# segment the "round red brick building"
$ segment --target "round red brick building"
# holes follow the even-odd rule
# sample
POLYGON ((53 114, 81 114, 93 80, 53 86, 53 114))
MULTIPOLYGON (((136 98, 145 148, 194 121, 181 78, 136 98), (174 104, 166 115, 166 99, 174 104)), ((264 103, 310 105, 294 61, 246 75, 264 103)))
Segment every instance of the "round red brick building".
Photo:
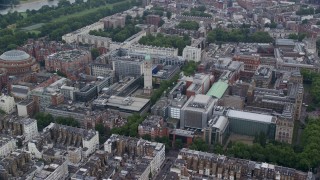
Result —
POLYGON ((12 50, 4 53, 0 56, 0 68, 3 68, 7 70, 9 76, 10 75, 18 75, 27 73, 33 71, 36 65, 36 61, 35 58, 34 58, 25 52, 24 51, 16 50, 12 50))

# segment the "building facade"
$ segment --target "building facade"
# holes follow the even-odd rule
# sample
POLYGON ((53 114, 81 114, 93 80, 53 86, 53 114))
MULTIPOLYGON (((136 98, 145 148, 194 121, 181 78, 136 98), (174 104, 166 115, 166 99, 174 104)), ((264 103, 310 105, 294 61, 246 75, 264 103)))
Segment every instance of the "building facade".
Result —
POLYGON ((201 48, 194 47, 190 46, 186 46, 183 50, 182 56, 184 56, 182 57, 188 61, 192 61, 199 62, 201 61, 201 48))
POLYGON ((15 110, 16 104, 14 98, 10 96, 2 95, 0 97, 0 109, 6 113, 9 114, 13 113, 15 110))
POLYGON ((181 110, 181 115, 180 124, 181 128, 192 128, 201 129, 207 126, 207 122, 211 116, 213 108, 216 102, 211 96, 201 95, 202 94, 198 94, 190 97, 181 110))

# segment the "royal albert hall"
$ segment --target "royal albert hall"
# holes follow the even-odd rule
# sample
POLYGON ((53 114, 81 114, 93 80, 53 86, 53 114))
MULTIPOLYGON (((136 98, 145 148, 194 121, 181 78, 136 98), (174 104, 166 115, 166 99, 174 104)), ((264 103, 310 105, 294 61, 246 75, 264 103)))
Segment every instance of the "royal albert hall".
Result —
POLYGON ((35 58, 34 58, 25 52, 24 51, 16 50, 12 50, 4 53, 0 56, 0 68, 3 68, 7 70, 9 76, 10 75, 19 75, 27 73, 32 71, 32 67, 36 64, 36 62, 35 58))

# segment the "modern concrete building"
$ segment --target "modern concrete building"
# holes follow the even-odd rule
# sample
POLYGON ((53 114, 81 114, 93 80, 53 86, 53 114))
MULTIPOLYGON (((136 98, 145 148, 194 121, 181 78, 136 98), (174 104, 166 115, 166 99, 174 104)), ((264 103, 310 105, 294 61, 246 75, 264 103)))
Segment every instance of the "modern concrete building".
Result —
POLYGON ((121 79, 127 76, 132 76, 136 77, 142 75, 144 71, 144 60, 142 59, 133 58, 125 57, 118 57, 120 58, 116 58, 112 61, 113 69, 114 71, 115 69, 115 74, 117 78, 121 79))
POLYGON ((35 112, 34 111, 34 103, 33 99, 28 99, 21 101, 17 103, 17 108, 18 116, 23 117, 31 117, 33 116, 35 112))
POLYGON ((203 138, 207 144, 224 144, 227 140, 228 137, 230 133, 229 121, 227 117, 215 115, 208 121, 208 127, 204 128, 203 138))
POLYGON ((180 124, 181 128, 192 128, 201 129, 207 127, 207 122, 211 116, 212 114, 213 108, 216 103, 217 100, 215 100, 210 96, 198 94, 194 96, 191 96, 189 99, 182 108, 181 111, 181 117, 180 124))
POLYGON ((125 116, 128 116, 134 113, 143 114, 147 112, 149 110, 150 106, 150 101, 151 100, 142 98, 134 97, 125 97, 115 96, 111 96, 106 103, 106 107, 109 109, 113 111, 119 112, 121 114, 125 116))
POLYGON ((179 79, 179 81, 187 82, 186 83, 186 94, 188 98, 193 95, 200 94, 206 94, 214 80, 214 76, 212 75, 200 73, 198 73, 193 76, 185 76, 179 79))
POLYGON ((276 125, 276 119, 278 119, 274 116, 257 113, 248 112, 235 110, 228 110, 226 114, 226 117, 228 117, 230 124, 230 131, 236 134, 252 136, 254 136, 262 132, 265 133, 266 136, 271 139, 275 139, 276 125))
POLYGON ((188 100, 187 96, 179 94, 180 95, 178 95, 174 98, 171 100, 171 103, 169 107, 169 116, 170 118, 179 119, 181 118, 181 110, 184 105, 187 101, 188 100))

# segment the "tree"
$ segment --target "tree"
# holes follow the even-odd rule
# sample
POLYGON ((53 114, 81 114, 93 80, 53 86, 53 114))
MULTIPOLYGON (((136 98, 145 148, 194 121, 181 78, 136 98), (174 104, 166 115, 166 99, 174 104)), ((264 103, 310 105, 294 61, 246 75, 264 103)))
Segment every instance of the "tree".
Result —
POLYGON ((110 129, 105 127, 102 123, 98 123, 97 125, 96 123, 95 130, 99 132, 99 140, 100 144, 104 143, 110 136, 110 129))
POLYGON ((148 134, 146 134, 141 137, 146 140, 151 141, 151 136, 148 134))
POLYGON ((267 141, 266 134, 264 132, 260 132, 259 137, 259 144, 263 147, 265 147, 267 142, 265 141, 267 141))
POLYGON ((100 54, 98 49, 97 48, 93 48, 91 51, 91 55, 93 60, 95 60, 100 54))
POLYGON ((146 36, 144 36, 139 40, 139 44, 156 46, 159 47, 169 47, 178 48, 178 54, 181 55, 183 50, 186 46, 191 44, 191 40, 190 37, 182 37, 184 38, 175 35, 173 36, 164 36, 164 35, 160 33, 155 36, 154 36, 150 34, 146 36))
POLYGON ((167 11, 167 18, 170 19, 171 19, 172 13, 169 11, 167 11))
POLYGON ((176 139, 175 142, 175 148, 177 149, 181 149, 183 147, 183 143, 181 139, 176 139))
POLYGON ((39 112, 41 113, 37 113, 35 116, 35 118, 37 121, 38 130, 41 131, 51 123, 54 122, 54 119, 52 115, 47 113, 39 112))
POLYGON ((188 76, 193 75, 196 71, 197 67, 197 63, 194 61, 188 61, 182 68, 183 73, 184 71, 184 75, 188 76))
POLYGON ((194 150, 207 152, 209 149, 208 143, 207 145, 206 143, 203 139, 199 139, 199 137, 197 140, 196 138, 190 146, 190 149, 194 150))
POLYGON ((308 19, 304 19, 302 22, 302 24, 308 24, 309 20, 308 22, 308 19))
POLYGON ((55 121, 57 124, 60 124, 68 126, 76 127, 80 127, 80 123, 74 119, 70 117, 57 117, 55 121))
POLYGON ((198 30, 199 28, 199 24, 195 21, 190 21, 182 20, 184 21, 180 21, 180 22, 176 27, 178 28, 190 30, 198 30))

